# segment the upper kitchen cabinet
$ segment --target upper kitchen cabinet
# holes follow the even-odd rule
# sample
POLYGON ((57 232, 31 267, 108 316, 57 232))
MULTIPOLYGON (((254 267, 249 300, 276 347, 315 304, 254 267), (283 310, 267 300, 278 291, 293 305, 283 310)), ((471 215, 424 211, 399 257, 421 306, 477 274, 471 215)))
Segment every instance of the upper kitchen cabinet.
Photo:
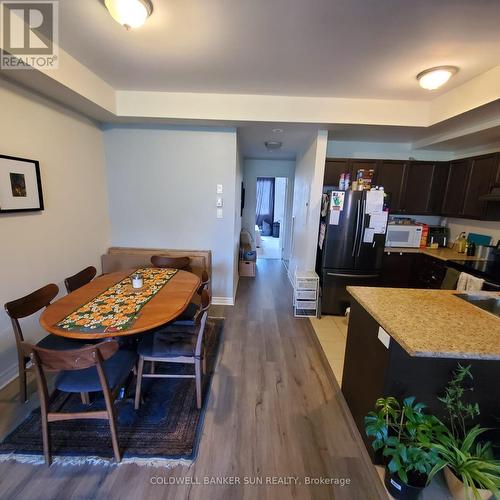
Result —
POLYGON ((324 179, 324 185, 338 186, 341 174, 349 172, 352 175, 351 167, 348 159, 327 159, 325 166, 324 179))
POLYGON ((408 162, 396 160, 384 160, 380 162, 375 171, 374 185, 383 186, 385 192, 389 194, 389 204, 391 213, 403 213, 405 212, 403 204, 404 200, 404 192, 406 176, 406 171, 408 166, 408 162))
POLYGON ((488 193, 495 181, 498 158, 497 154, 492 154, 467 159, 452 161, 450 164, 445 194, 442 209, 442 214, 446 216, 451 216, 481 219, 486 218, 487 212, 487 203, 479 198, 488 193))
POLYGON ((441 208, 442 195, 446 182, 446 178, 448 169, 446 163, 413 161, 408 164, 403 200, 401 206, 403 211, 409 214, 423 215, 439 213, 441 208))
POLYGON ((496 173, 494 176, 494 186, 496 187, 500 187, 500 153, 497 153, 496 158, 496 173))
POLYGON ((350 182, 356 180, 357 171, 362 169, 367 170, 372 170, 376 171, 377 161, 366 159, 327 159, 325 164, 324 185, 329 185, 338 186, 341 174, 344 173, 349 173, 351 177, 350 182))
POLYGON ((497 156, 493 154, 470 159, 468 179, 465 193, 464 204, 462 214, 467 217, 474 218, 481 218, 486 215, 486 210, 487 206, 485 201, 480 200, 480 196, 487 194, 490 190, 494 181, 494 177, 496 173, 497 163, 497 156))
POLYGON ((445 192, 441 211, 443 216, 460 216, 463 212, 464 201, 469 172, 469 160, 466 159, 462 160, 450 161, 449 167, 445 192))

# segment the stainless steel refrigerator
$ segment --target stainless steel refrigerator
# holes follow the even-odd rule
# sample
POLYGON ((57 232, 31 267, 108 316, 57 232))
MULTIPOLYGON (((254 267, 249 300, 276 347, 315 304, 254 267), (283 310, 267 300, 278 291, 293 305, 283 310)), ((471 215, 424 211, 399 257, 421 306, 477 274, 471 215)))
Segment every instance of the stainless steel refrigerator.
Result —
MULTIPOLYGON (((318 242, 317 262, 316 271, 320 277, 321 313, 325 314, 342 315, 350 304, 350 296, 346 290, 346 286, 375 286, 379 284, 384 250, 386 226, 382 233, 379 225, 375 233, 371 227, 372 223, 371 214, 367 212, 367 191, 348 191, 343 194, 343 206, 338 215, 338 219, 331 219, 329 205, 327 210, 322 210, 320 234, 318 242)), ((330 204, 332 190, 339 191, 332 187, 324 187, 324 194, 328 197, 326 203, 330 204)))

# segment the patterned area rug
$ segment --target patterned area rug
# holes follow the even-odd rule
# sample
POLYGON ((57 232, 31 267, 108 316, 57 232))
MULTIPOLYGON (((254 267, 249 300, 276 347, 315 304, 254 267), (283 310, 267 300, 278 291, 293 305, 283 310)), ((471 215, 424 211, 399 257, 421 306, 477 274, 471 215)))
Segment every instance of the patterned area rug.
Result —
MULTIPOLYGON (((138 411, 134 410, 131 399, 116 402, 118 437, 123 458, 121 463, 135 463, 139 465, 172 466, 182 463, 189 464, 195 459, 204 419, 205 410, 223 328, 223 319, 209 318, 206 329, 207 357, 207 373, 204 378, 203 408, 197 411, 194 379, 144 379, 142 392, 144 400, 138 411)), ((49 424, 53 462, 67 465, 87 463, 104 464, 114 462, 108 422, 103 420, 74 420, 49 424)), ((11 460, 30 463, 44 463, 40 412, 37 408, 0 444, 0 461, 11 460)), ((105 408, 101 393, 91 393, 91 406, 86 408, 81 402, 79 394, 69 394, 58 392, 54 396, 50 409, 71 412, 105 408)), ((192 372, 193 366, 169 365, 168 372, 176 370, 180 373, 192 372)), ((166 370, 165 364, 156 364, 156 373, 166 370)))

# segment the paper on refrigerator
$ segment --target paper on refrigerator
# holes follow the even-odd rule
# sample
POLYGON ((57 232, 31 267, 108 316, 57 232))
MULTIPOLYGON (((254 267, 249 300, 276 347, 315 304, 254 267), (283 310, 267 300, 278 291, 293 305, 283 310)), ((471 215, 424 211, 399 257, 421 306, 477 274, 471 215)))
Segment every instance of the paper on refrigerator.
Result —
POLYGON ((330 210, 329 224, 332 225, 339 225, 340 213, 340 209, 336 208, 338 209, 333 208, 335 209, 330 210))
POLYGON ((369 214, 375 213, 379 213, 383 211, 384 195, 384 191, 375 190, 371 191, 366 191, 366 213, 369 214))
POLYGON ((373 243, 374 239, 374 229, 372 228, 365 228, 364 233, 363 239, 363 243, 373 243))
POLYGON ((388 220, 388 211, 381 211, 383 212, 372 213, 370 216, 370 220, 369 227, 373 229, 375 234, 385 234, 388 220))

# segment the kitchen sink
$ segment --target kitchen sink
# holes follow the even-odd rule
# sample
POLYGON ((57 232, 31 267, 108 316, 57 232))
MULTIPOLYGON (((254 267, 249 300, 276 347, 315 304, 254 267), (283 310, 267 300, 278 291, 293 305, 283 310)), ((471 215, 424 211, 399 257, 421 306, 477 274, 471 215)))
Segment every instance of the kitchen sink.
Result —
POLYGON ((456 298, 457 297, 470 303, 471 304, 499 317, 500 317, 500 297, 495 297, 478 294, 456 294, 456 298))

